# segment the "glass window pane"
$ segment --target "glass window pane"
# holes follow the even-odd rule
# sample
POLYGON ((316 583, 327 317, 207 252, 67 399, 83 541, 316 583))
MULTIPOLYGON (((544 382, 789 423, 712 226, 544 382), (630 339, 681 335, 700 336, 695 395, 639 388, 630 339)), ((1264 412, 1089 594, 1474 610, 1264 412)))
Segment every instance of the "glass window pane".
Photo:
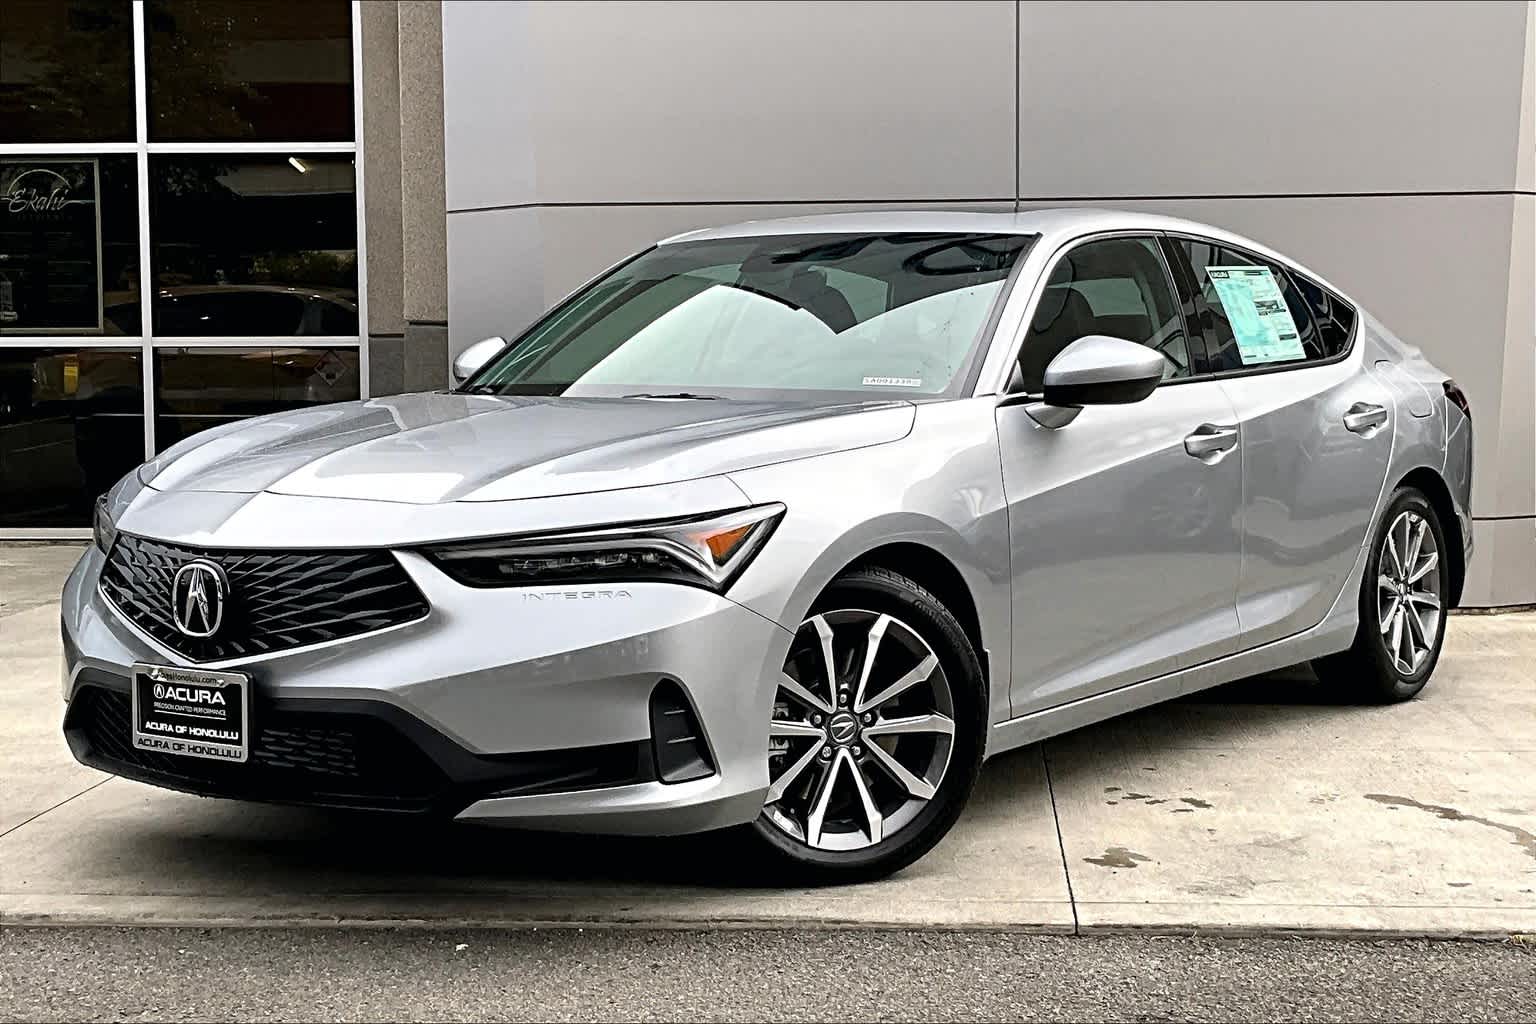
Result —
POLYGON ((1208 272, 1211 267, 1226 267, 1266 266, 1270 268, 1296 328, 1303 356, 1293 360, 1265 360, 1265 366, 1323 358, 1326 354, 1305 299, 1283 267, 1261 260, 1246 253, 1194 239, 1175 239, 1175 243, 1181 248, 1200 287, 1200 328, 1206 336, 1212 372, 1224 372, 1253 368, 1246 363, 1227 311, 1208 272))
POLYGON ((1044 290, 1020 355, 1017 386, 1030 393, 1042 391, 1044 373, 1051 360, 1071 343, 1087 335, 1105 335, 1133 341, 1158 350, 1165 358, 1164 379, 1187 377, 1192 373, 1182 315, 1173 295, 1157 243, 1146 238, 1116 238, 1077 246, 1058 262, 1044 290))
POLYGON ((0 157, 0 335, 26 335, 50 333, 124 335, 139 335, 138 218, 135 157, 126 155, 50 157, 0 157))
POLYGON ((359 398, 359 353, 357 349, 296 349, 162 348, 154 352, 156 441, 160 451, 185 437, 228 420, 337 401, 359 398))
POLYGON ((134 141, 134 81, 131 9, 128 0, 5 0, 0 6, 0 143, 28 143, 134 141))
POLYGON ((1355 320, 1354 310, 1345 301, 1299 273, 1292 272, 1289 276, 1306 300, 1318 329, 1323 357, 1333 357, 1345 351, 1348 347, 1355 320))
POLYGON ((151 161, 151 215, 156 280, 155 333, 162 336, 357 335, 357 234, 353 162, 350 156, 220 156, 154 157, 151 161))
POLYGON ((90 525, 93 500, 144 459, 141 356, 139 350, 0 348, 0 527, 90 525))
POLYGON ((544 320, 476 379, 476 388, 518 394, 619 395, 636 392, 841 390, 935 395, 961 388, 987 321, 1013 267, 1037 236, 954 233, 902 233, 885 235, 851 234, 775 235, 678 243, 656 247, 607 275, 554 316, 544 320))
POLYGON ((152 140, 346 141, 353 139, 353 115, 350 4, 345 0, 152 0, 146 5, 149 132, 152 140))

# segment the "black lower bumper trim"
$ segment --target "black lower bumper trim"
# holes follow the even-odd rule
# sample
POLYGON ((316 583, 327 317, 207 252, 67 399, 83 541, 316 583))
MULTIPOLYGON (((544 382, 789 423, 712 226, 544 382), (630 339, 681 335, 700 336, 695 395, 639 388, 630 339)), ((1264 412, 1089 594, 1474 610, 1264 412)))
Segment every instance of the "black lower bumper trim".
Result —
POLYGON ((163 754, 134 748, 131 741, 131 703, 128 678, 87 669, 66 714, 64 732, 73 753, 82 763, 117 775, 169 789, 201 795, 290 804, 451 816, 478 799, 601 788, 654 780, 655 768, 649 740, 589 747, 495 755, 475 754, 394 705, 372 700, 253 697, 251 758, 242 764, 163 754))

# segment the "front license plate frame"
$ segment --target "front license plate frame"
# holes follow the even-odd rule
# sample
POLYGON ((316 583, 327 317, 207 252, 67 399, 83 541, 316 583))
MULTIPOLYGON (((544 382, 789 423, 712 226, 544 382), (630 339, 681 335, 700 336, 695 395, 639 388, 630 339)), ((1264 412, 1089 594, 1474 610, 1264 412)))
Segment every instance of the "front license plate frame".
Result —
POLYGON ((244 764, 249 758, 251 729, 250 702, 250 677, 243 673, 135 663, 131 675, 131 743, 135 750, 244 764))

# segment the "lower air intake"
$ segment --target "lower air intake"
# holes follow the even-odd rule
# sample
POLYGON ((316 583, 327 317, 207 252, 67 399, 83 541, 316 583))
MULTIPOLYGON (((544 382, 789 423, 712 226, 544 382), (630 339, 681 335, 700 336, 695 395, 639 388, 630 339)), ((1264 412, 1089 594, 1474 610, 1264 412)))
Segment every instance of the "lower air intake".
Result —
POLYGON ((676 682, 662 681, 653 691, 650 701, 651 730, 658 776, 664 783, 679 783, 714 775, 715 767, 698 717, 682 688, 676 682))

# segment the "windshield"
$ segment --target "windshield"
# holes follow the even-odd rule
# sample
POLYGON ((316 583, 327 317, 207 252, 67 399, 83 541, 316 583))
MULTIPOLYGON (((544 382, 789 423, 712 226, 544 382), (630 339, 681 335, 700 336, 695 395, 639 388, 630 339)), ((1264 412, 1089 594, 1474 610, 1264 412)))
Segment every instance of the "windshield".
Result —
POLYGON ((1036 236, 926 233, 874 235, 824 234, 722 239, 661 245, 598 280, 535 326, 467 383, 464 390, 488 393, 584 396, 747 397, 766 391, 843 391, 915 396, 950 394, 960 387, 1010 272, 1036 236))

